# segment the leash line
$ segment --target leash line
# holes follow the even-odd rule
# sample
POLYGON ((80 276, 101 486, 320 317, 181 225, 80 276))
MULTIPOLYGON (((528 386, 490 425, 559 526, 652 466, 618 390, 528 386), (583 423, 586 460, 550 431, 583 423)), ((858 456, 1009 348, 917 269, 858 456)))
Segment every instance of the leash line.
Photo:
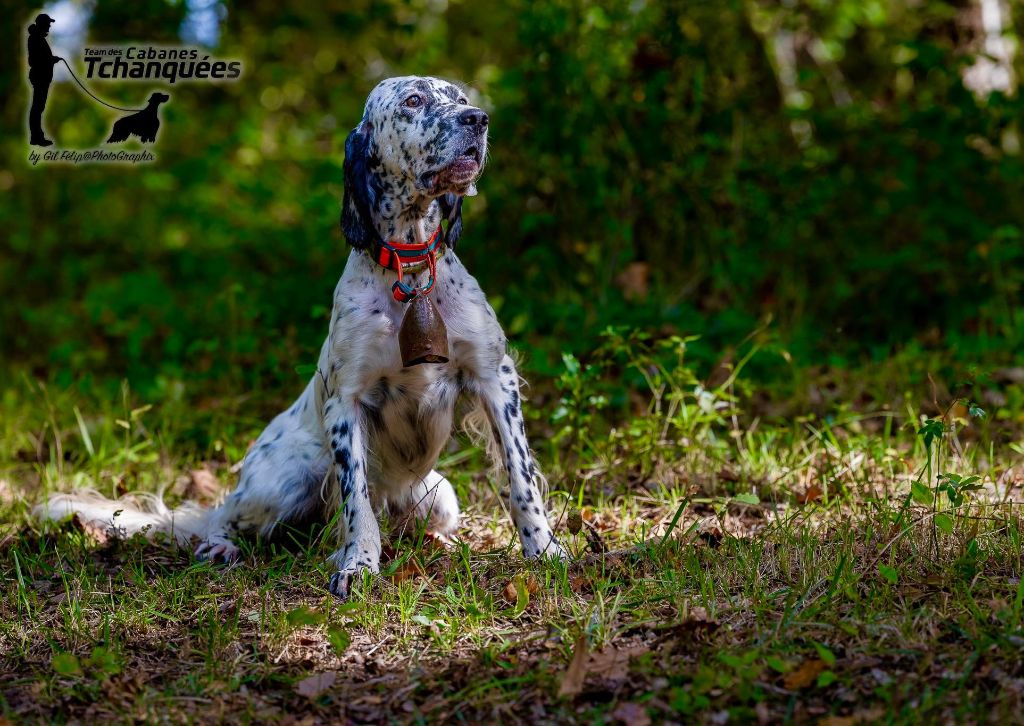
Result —
POLYGON ((114 110, 128 112, 136 112, 144 110, 142 109, 138 109, 124 108, 110 104, 97 97, 81 82, 65 59, 61 58, 61 59, 71 76, 82 89, 86 93, 96 101, 105 106, 114 110))

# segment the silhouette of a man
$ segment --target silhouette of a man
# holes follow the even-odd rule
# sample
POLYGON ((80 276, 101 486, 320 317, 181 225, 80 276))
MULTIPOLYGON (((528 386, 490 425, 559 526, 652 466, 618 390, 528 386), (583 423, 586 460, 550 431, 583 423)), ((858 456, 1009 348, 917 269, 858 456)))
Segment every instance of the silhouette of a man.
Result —
POLYGON ((44 13, 36 17, 34 24, 28 27, 28 48, 29 80, 33 88, 33 94, 29 117, 30 144, 40 146, 49 146, 54 143, 45 137, 42 127, 42 116, 46 103, 49 87, 53 78, 53 66, 62 59, 53 55, 45 38, 54 19, 44 13))

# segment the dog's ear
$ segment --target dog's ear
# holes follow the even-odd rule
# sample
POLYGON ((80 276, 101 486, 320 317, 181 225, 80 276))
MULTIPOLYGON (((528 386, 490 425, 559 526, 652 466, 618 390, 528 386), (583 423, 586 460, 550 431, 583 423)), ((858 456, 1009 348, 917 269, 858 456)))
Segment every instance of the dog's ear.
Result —
POLYGON ((378 241, 379 235, 373 223, 370 211, 373 205, 375 192, 372 187, 368 164, 368 153, 370 137, 368 124, 362 123, 351 132, 347 138, 345 146, 344 173, 344 193, 340 223, 344 237, 354 248, 363 249, 378 241))
POLYGON ((463 227, 462 216, 462 208, 463 198, 459 195, 448 193, 438 198, 442 214, 442 219, 447 221, 448 225, 445 234, 445 243, 450 249, 454 250, 457 242, 461 236, 463 227))

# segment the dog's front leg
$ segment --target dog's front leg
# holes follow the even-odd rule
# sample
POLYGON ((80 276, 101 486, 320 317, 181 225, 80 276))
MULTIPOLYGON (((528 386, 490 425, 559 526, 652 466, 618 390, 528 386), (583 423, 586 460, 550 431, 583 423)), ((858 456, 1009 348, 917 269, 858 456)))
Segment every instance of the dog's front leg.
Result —
POLYGON ((557 540, 547 520, 545 503, 537 483, 537 474, 533 458, 528 446, 520 400, 519 381, 513 360, 505 354, 494 377, 483 381, 481 395, 493 428, 499 441, 510 484, 512 518, 520 537, 525 558, 534 558, 543 555, 564 559, 566 553, 557 540))
POLYGON ((324 429, 333 457, 338 501, 340 506, 339 527, 345 544, 329 558, 338 570, 330 578, 329 591, 343 599, 348 596, 354 579, 364 571, 379 573, 381 549, 380 530, 369 495, 364 432, 358 404, 354 402, 348 403, 335 398, 326 403, 324 409, 324 429))

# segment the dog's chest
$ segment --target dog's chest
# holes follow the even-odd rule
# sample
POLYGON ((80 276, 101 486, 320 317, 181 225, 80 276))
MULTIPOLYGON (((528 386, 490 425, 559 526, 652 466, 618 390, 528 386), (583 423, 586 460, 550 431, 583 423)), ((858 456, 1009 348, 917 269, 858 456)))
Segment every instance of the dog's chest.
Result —
POLYGON ((432 468, 437 457, 450 436, 456 403, 463 389, 462 375, 453 364, 423 364, 408 368, 393 369, 381 376, 363 398, 362 403, 366 418, 371 447, 376 453, 383 469, 395 468, 404 472, 414 472, 419 476, 432 468))

